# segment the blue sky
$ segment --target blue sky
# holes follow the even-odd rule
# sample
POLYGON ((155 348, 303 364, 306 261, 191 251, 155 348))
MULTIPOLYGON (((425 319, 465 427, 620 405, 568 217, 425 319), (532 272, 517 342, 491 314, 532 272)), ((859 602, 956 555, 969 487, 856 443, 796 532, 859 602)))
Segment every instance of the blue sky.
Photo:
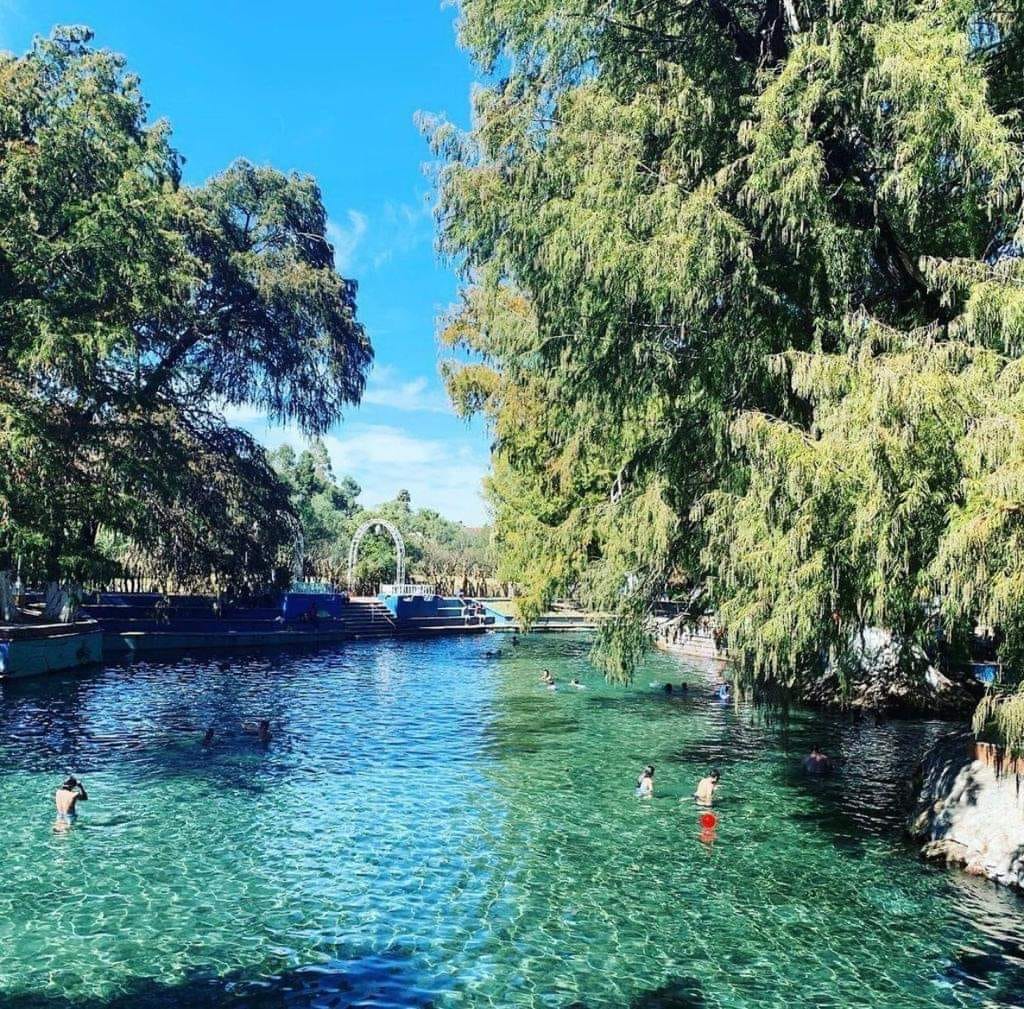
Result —
MULTIPOLYGON (((430 154, 412 119, 417 110, 442 113, 464 126, 468 119, 472 67, 455 42, 453 9, 436 0, 304 0, 291 4, 246 0, 178 0, 174 4, 123 0, 0 0, 0 46, 20 53, 57 23, 87 24, 96 31, 96 44, 123 52, 140 78, 154 118, 170 119, 189 182, 200 183, 238 157, 315 175, 323 189, 340 270, 359 281, 359 310, 374 345, 377 359, 363 404, 347 415, 326 440, 337 470, 352 474, 364 489, 363 503, 374 505, 407 487, 416 506, 430 506, 453 518, 477 525, 485 519, 479 484, 487 468, 487 437, 480 425, 468 425, 451 414, 437 373, 436 318, 455 299, 456 277, 435 257, 430 182, 423 170, 430 154)), ((269 445, 300 441, 296 433, 268 428, 262 420, 240 412, 233 417, 269 445)))

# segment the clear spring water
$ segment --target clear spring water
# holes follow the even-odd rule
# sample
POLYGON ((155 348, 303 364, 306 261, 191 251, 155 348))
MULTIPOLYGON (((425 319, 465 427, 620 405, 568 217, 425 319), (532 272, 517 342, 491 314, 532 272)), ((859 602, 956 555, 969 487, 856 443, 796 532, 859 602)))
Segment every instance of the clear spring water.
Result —
POLYGON ((900 839, 899 788, 938 723, 847 724, 799 714, 786 725, 714 703, 706 675, 667 656, 653 656, 632 690, 607 687, 587 664, 584 639, 524 637, 516 648, 498 637, 356 644, 320 653, 150 662, 5 686, 0 694, 0 1005, 5 1009, 149 1009, 156 1006, 531 1006, 651 1009, 1004 1007, 1024 1005, 1024 902, 984 882, 927 868, 900 839), (702 840, 694 806, 680 801, 711 764, 724 772, 719 829, 702 840), (68 771, 82 776, 91 794, 70 834, 53 834, 52 790, 68 771), (843 771, 829 782, 808 781, 797 771, 799 756, 817 739, 843 758, 843 771), (657 764, 657 797, 645 803, 632 794, 636 776, 647 760, 657 764), (242 720, 270 717, 275 736, 266 748, 239 731, 242 720), (587 690, 548 692, 536 682, 544 665, 563 683, 579 674, 587 690), (648 684, 685 677, 692 685, 689 700, 668 700, 648 684), (210 724, 220 733, 209 752, 199 742, 210 724))

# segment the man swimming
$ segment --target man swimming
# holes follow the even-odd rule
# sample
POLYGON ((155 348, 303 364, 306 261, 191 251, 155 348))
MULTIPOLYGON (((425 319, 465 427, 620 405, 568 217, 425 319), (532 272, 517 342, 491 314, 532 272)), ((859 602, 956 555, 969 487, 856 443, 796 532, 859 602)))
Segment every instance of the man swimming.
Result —
POLYGON ((832 768, 832 763, 826 754, 823 753, 818 745, 814 745, 808 755, 803 758, 802 765, 805 772, 809 774, 821 775, 829 773, 832 768))
POLYGON ((704 806, 711 806, 714 800, 715 794, 719 786, 720 777, 720 773, 717 769, 713 771, 699 782, 694 797, 696 804, 704 806))
POLYGON ((246 733, 252 735, 257 735, 258 741, 265 744, 270 742, 271 737, 269 720, 265 719, 261 719, 258 723, 243 723, 242 729, 246 733))
POLYGON ((647 765, 638 779, 636 788, 638 797, 643 798, 653 798, 653 784, 655 769, 653 765, 647 765))
POLYGON ((73 777, 68 777, 55 793, 54 798, 57 815, 54 829, 58 831, 65 831, 69 829, 77 815, 76 807, 78 801, 86 801, 88 797, 84 786, 73 777))

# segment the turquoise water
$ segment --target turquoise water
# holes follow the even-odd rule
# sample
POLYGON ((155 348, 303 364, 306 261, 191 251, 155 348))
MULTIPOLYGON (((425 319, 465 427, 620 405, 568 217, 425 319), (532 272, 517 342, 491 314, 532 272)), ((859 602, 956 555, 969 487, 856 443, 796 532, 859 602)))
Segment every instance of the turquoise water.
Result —
POLYGON ((516 648, 498 638, 356 644, 321 653, 154 662, 4 686, 0 698, 0 1007, 14 1009, 142 1007, 521 1006, 656 1009, 779 1007, 1016 1007, 1024 1003, 1024 903, 984 882, 927 868, 900 839, 899 792, 916 755, 943 726, 937 723, 847 724, 801 714, 785 724, 714 703, 706 674, 666 656, 653 657, 632 690, 607 687, 587 664, 584 639, 524 637, 516 648), (702 837, 693 804, 679 801, 712 764, 724 773, 719 828, 702 837), (52 788, 69 771, 82 776, 91 795, 71 833, 53 834, 52 788), (798 757, 818 739, 843 759, 843 771, 829 783, 807 781, 797 771, 798 757), (634 779, 648 760, 657 766, 655 800, 635 799, 634 779), (536 682, 544 665, 563 683, 579 674, 588 690, 548 692, 536 682), (241 721, 269 717, 275 736, 267 747, 240 732, 241 721), (669 700, 648 684, 685 677, 693 686, 689 700, 669 700), (208 724, 220 733, 209 752, 199 742, 208 724))

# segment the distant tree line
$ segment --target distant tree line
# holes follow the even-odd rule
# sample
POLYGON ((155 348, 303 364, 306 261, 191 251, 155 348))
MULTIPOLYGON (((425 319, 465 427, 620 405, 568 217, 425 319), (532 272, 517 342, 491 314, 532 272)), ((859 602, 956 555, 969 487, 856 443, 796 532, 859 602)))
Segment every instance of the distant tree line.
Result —
MULTIPOLYGON (((336 477, 324 442, 315 440, 299 453, 286 444, 269 455, 271 464, 289 489, 291 505, 299 520, 303 578, 346 587, 349 550, 353 535, 361 524, 376 517, 387 519, 401 531, 406 547, 407 578, 446 594, 488 595, 509 590, 495 582, 496 565, 491 542, 491 533, 488 527, 472 528, 450 520, 431 509, 413 509, 409 491, 400 490, 393 501, 368 509, 356 503, 361 489, 350 476, 336 477)), ((354 574, 357 593, 374 594, 381 584, 395 581, 395 549, 389 534, 370 532, 362 541, 354 574)))

